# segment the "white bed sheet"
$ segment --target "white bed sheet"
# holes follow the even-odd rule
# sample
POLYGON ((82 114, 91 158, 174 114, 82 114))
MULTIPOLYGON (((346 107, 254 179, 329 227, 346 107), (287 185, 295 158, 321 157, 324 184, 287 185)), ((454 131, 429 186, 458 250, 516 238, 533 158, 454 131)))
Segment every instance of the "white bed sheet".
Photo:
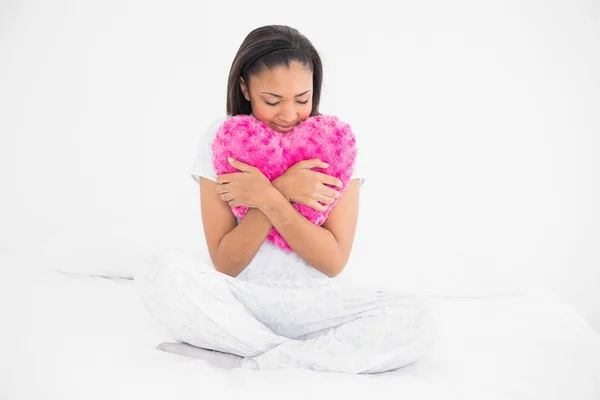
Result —
POLYGON ((300 370, 261 371, 216 369, 203 361, 160 351, 154 347, 161 342, 173 340, 150 317, 139 300, 132 281, 61 273, 42 269, 43 258, 1 256, 0 309, 3 322, 0 337, 4 346, 0 360, 0 399, 205 399, 209 398, 316 399, 345 396, 373 398, 416 399, 600 399, 600 337, 572 307, 547 290, 532 290, 502 297, 480 298, 431 298, 438 331, 438 340, 431 356, 401 370, 379 375, 351 375, 300 370))

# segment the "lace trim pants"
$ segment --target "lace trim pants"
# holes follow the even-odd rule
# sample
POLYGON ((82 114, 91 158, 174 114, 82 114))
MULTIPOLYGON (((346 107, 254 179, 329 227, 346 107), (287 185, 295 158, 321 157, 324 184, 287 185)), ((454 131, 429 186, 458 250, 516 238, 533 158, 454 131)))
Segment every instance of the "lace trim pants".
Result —
POLYGON ((212 267, 193 257, 165 254, 156 258, 134 276, 143 303, 154 319, 166 329, 178 341, 202 348, 243 356, 240 367, 254 369, 302 368, 307 369, 351 373, 375 373, 397 369, 415 362, 431 349, 434 339, 428 304, 422 296, 368 289, 341 289, 335 285, 300 288, 278 287, 243 281, 218 272, 212 267))

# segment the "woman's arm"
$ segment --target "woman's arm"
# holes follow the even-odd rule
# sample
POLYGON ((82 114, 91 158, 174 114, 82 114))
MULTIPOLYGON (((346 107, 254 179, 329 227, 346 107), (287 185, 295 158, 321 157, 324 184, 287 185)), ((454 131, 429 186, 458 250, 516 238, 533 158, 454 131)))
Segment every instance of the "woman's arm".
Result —
POLYGON ((341 273, 347 263, 350 255, 355 234, 358 217, 359 193, 359 179, 352 179, 346 191, 341 196, 325 222, 322 226, 316 225, 308 220, 293 207, 281 193, 277 192, 259 208, 295 252, 310 265, 330 277, 334 277, 341 273))
MULTIPOLYGON (((232 214, 225 204, 231 207, 242 205, 260 210, 278 231, 294 251, 310 265, 332 278, 340 273, 348 261, 354 237, 358 216, 359 179, 353 179, 346 190, 338 199, 338 203, 331 211, 323 226, 315 225, 296 210, 283 194, 255 167, 230 158, 231 165, 241 171, 217 176, 218 185, 216 187, 223 210, 221 215, 232 214)), ((222 233, 215 237, 222 237, 232 229, 225 226, 222 233)), ((220 242, 216 242, 211 245, 216 248, 220 242)), ((212 201, 217 201, 211 196, 212 201)))
POLYGON ((238 225, 229 205, 220 199, 216 189, 217 183, 208 179, 200 177, 200 191, 202 218, 206 240, 212 263, 217 271, 235 277, 248 266, 265 240, 273 225, 258 208, 250 208, 238 225))

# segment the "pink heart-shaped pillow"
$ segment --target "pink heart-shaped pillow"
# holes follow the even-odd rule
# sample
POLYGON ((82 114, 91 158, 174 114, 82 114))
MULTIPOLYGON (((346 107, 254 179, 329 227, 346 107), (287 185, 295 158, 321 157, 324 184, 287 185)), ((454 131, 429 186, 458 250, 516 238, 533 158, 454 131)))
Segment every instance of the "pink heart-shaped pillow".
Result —
MULTIPOLYGON (((313 170, 341 179, 343 188, 329 186, 343 193, 347 188, 354 169, 357 154, 356 139, 349 125, 341 121, 336 116, 315 116, 306 118, 290 132, 282 133, 275 131, 263 122, 250 115, 238 115, 230 118, 219 128, 211 147, 213 152, 213 164, 217 175, 240 171, 228 163, 227 158, 230 157, 258 168, 271 182, 299 161, 317 158, 329 164, 328 168, 314 168, 313 170)), ((303 204, 291 203, 295 208, 310 221, 320 226, 325 222, 331 210, 339 200, 335 199, 323 213, 303 204)), ((273 227, 266 238, 287 252, 294 251, 277 230, 273 227)), ((243 218, 248 210, 247 206, 236 206, 231 208, 235 216, 243 218)))

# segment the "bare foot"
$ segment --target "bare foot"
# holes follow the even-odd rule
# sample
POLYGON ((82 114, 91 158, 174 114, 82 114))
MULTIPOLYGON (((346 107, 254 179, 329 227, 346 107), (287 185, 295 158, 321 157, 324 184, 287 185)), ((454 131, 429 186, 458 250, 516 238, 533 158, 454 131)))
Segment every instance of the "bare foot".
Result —
POLYGON ((219 368, 226 369, 239 368, 242 357, 232 354, 201 348, 185 343, 164 342, 158 345, 156 348, 163 351, 190 357, 203 360, 219 368))

